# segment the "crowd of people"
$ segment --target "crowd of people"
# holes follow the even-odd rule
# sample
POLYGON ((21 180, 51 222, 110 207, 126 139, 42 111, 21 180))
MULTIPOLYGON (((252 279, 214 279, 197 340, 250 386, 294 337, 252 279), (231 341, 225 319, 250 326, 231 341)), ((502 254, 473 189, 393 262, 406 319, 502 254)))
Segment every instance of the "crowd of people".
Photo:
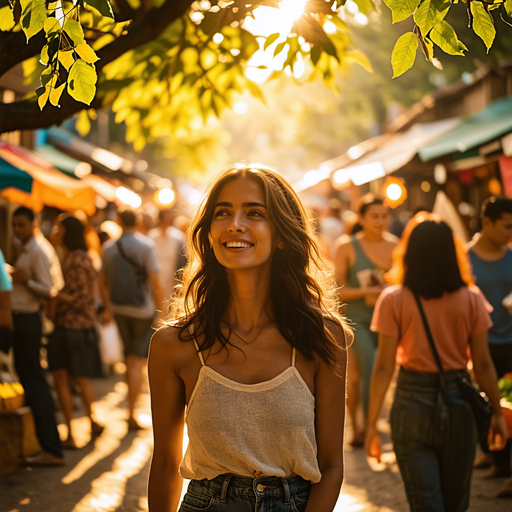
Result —
POLYGON ((98 341, 98 325, 115 321, 123 344, 128 388, 128 428, 133 429, 141 428, 134 412, 141 385, 151 337, 161 315, 166 313, 167 299, 176 284, 176 273, 186 258, 186 236, 171 225, 175 212, 162 210, 157 227, 147 236, 139 232, 138 216, 131 208, 119 208, 116 219, 122 231, 120 238, 101 241, 82 212, 59 214, 48 240, 40 232, 35 214, 31 209, 22 206, 13 211, 12 224, 14 237, 12 265, 6 266, 2 254, 0 263, 2 312, 0 318, 0 348, 7 353, 12 345, 16 373, 25 391, 25 402, 32 410, 37 435, 42 452, 23 461, 32 466, 64 465, 63 449, 77 449, 72 427, 73 407, 71 383, 79 390, 90 425, 92 438, 101 435, 104 427, 93 415, 94 390, 91 379, 102 375, 103 368, 98 341), (67 427, 67 437, 61 441, 57 428, 51 391, 40 361, 40 351, 43 333, 44 318, 47 341, 47 364, 67 427))
POLYGON ((13 212, 13 231, 17 241, 10 276, 0 276, 0 343, 4 350, 12 343, 16 370, 33 413, 42 453, 25 461, 33 465, 63 465, 63 449, 73 449, 71 380, 78 386, 91 424, 91 436, 101 435, 103 427, 93 413, 94 391, 90 379, 102 373, 96 326, 115 321, 123 342, 128 390, 128 428, 139 429, 135 408, 148 355, 155 446, 149 480, 150 511, 213 509, 220 512, 263 510, 271 503, 277 511, 333 511, 343 478, 345 401, 352 428, 351 445, 380 460, 381 448, 377 422, 397 365, 399 369, 390 420, 394 449, 411 511, 467 511, 473 468, 489 468, 486 477, 505 479, 499 497, 512 498, 511 446, 501 408, 497 380, 512 370, 512 313, 502 301, 512 292, 512 199, 492 196, 482 204, 481 230, 466 247, 441 218, 421 209, 403 229, 389 233, 388 207, 382 199, 370 193, 360 199, 356 217, 343 224, 337 200, 330 201, 326 215, 316 221, 284 178, 268 166, 236 164, 215 178, 188 231, 188 237, 173 225, 173 211, 161 210, 157 225, 128 208, 118 210, 121 237, 101 243, 86 219, 78 215, 60 214, 48 242, 38 231, 33 211, 22 206, 13 212), (491 411, 488 442, 482 442, 483 454, 475 460, 479 434, 473 411, 461 386, 471 382, 468 365, 480 390, 486 393, 491 411), (48 337, 48 364, 68 430, 67 438, 60 442, 50 390, 39 360, 43 314, 55 325, 48 337), (182 477, 192 480, 180 507, 182 477), (182 459, 184 421, 190 442, 182 459), (168 313, 167 300, 175 293, 168 313), (175 289, 179 269, 181 286, 175 289))

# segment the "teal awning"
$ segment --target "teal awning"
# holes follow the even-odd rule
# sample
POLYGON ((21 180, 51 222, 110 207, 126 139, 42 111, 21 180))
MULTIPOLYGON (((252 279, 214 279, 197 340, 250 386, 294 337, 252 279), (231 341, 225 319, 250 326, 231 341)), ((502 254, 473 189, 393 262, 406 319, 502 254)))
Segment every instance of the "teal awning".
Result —
POLYGON ((77 178, 75 171, 81 162, 69 156, 50 145, 45 144, 36 147, 35 152, 42 156, 46 160, 59 170, 72 177, 77 178))
POLYGON ((498 100, 492 103, 485 109, 478 113, 461 118, 460 125, 425 146, 419 150, 420 159, 425 162, 446 155, 456 153, 463 153, 498 138, 512 131, 512 97, 506 97, 498 100))
POLYGON ((32 190, 33 178, 29 174, 15 167, 0 157, 0 190, 13 187, 30 194, 32 190))

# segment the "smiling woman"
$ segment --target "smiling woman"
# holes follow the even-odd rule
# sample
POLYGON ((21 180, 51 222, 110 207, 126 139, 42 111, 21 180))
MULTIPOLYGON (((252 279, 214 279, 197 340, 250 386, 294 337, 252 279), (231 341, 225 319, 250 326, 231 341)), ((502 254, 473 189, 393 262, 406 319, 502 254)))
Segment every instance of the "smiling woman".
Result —
POLYGON ((350 332, 338 309, 333 282, 318 248, 308 214, 299 197, 281 175, 263 164, 236 164, 215 177, 190 229, 190 262, 174 303, 170 322, 153 336, 149 364, 155 444, 149 484, 149 510, 177 511, 183 477, 192 480, 179 511, 212 510, 223 512, 265 511, 271 505, 276 512, 333 511, 343 479, 343 431, 347 338, 350 332), (183 410, 190 443, 182 460, 183 410))

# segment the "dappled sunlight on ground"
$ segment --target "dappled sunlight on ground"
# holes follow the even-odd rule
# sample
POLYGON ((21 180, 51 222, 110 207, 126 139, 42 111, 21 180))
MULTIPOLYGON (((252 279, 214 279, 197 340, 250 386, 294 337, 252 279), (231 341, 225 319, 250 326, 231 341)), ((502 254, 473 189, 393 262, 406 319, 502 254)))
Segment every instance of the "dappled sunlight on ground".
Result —
MULTIPOLYGON (((148 512, 147 493, 147 481, 153 443, 151 428, 134 432, 128 430, 126 404, 127 386, 122 380, 122 375, 118 374, 94 381, 98 400, 94 405, 94 413, 98 421, 106 427, 100 438, 91 440, 89 421, 80 411, 75 411, 76 417, 73 421, 73 429, 79 450, 66 451, 66 466, 53 468, 22 468, 16 473, 0 478, 0 512, 111 512, 115 511, 148 512)), ((346 446, 345 457, 346 463, 344 484, 334 512, 405 512, 409 510, 390 438, 389 425, 383 415, 378 424, 382 437, 382 460, 380 464, 366 459, 363 449, 346 446)), ((510 502, 491 499, 502 483, 483 481, 480 474, 476 471, 474 481, 470 511, 490 510, 497 512, 509 512, 510 502)), ((148 389, 146 382, 137 409, 138 421, 146 426, 151 425, 148 389)), ((64 439, 67 434, 66 425, 59 425, 60 434, 64 439)), ((351 439, 350 425, 347 425, 346 439, 351 439)), ((183 450, 187 448, 188 438, 184 435, 183 450)), ((189 481, 184 481, 184 494, 189 481)))

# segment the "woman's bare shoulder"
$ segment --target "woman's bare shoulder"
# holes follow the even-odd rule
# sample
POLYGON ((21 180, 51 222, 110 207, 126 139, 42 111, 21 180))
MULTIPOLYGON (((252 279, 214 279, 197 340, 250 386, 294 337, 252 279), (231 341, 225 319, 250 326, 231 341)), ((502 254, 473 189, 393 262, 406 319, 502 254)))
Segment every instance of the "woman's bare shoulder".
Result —
POLYGON ((150 348, 150 357, 153 361, 158 360, 167 365, 172 364, 175 368, 180 366, 187 357, 191 349, 189 346, 191 343, 181 339, 180 334, 182 330, 182 326, 166 324, 159 328, 152 337, 150 348))
POLYGON ((394 235, 388 232, 384 231, 382 234, 384 240, 385 240, 394 246, 398 244, 400 241, 400 239, 394 235))
POLYGON ((327 316, 324 321, 325 325, 337 342, 338 346, 343 350, 347 348, 351 343, 352 335, 351 330, 348 324, 341 323, 341 321, 338 321, 327 316))

